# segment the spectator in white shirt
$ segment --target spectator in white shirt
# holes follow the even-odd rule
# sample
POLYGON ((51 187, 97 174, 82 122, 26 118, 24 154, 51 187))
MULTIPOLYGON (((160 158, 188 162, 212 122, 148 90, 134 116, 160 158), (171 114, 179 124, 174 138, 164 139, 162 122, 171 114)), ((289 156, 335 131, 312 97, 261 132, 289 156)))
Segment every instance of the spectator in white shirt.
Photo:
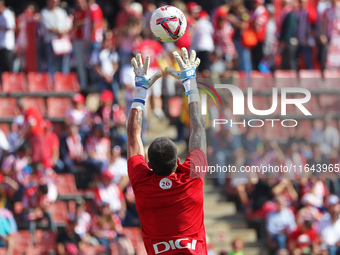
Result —
POLYGON ((54 72, 69 72, 69 54, 56 55, 55 50, 52 46, 52 41, 60 38, 68 34, 70 30, 71 26, 70 20, 65 10, 59 7, 60 0, 47 0, 47 8, 44 8, 41 12, 41 21, 44 28, 44 35, 45 51, 47 59, 48 65, 48 72, 53 76, 54 72))
POLYGON ((338 154, 338 150, 340 141, 340 137, 339 132, 333 125, 333 120, 331 116, 332 115, 326 115, 325 120, 325 128, 323 132, 323 138, 320 144, 320 148, 322 153, 330 158, 336 158, 338 154))
POLYGON ((339 254, 340 250, 340 218, 339 220, 340 209, 339 198, 335 195, 331 195, 327 201, 327 206, 328 212, 324 215, 319 224, 318 230, 323 248, 328 250, 328 255, 334 255, 339 254))
POLYGON ((127 169, 127 160, 121 156, 121 147, 119 146, 114 146, 114 147, 111 151, 111 156, 109 165, 107 171, 109 171, 113 176, 113 182, 121 188, 121 191, 125 189, 129 183, 129 181, 127 169))
POLYGON ((115 101, 119 103, 119 85, 114 76, 118 68, 118 63, 119 59, 118 54, 115 50, 114 40, 113 35, 110 31, 104 34, 104 38, 102 46, 102 50, 100 52, 94 51, 91 56, 90 63, 99 77, 99 83, 101 92, 107 89, 113 91, 115 101))
POLYGON ((192 41, 192 47, 197 53, 197 57, 201 59, 202 63, 198 68, 198 71, 202 73, 204 77, 210 77, 210 66, 211 64, 210 59, 210 55, 214 50, 214 45, 213 38, 214 30, 211 22, 210 22, 208 13, 205 11, 200 11, 199 17, 192 41))
POLYGON ((13 71, 14 53, 15 40, 15 36, 14 32, 16 24, 15 23, 15 17, 12 11, 5 7, 5 0, 0 0, 0 60, 1 58, 0 65, 0 76, 4 72, 9 72, 13 71))
POLYGON ((275 201, 277 206, 277 210, 267 215, 267 227, 266 225, 268 236, 269 236, 269 240, 275 243, 276 247, 279 251, 286 249, 286 243, 287 237, 291 232, 295 230, 296 226, 295 218, 294 214, 290 209, 286 207, 286 200, 284 196, 276 196, 275 201))

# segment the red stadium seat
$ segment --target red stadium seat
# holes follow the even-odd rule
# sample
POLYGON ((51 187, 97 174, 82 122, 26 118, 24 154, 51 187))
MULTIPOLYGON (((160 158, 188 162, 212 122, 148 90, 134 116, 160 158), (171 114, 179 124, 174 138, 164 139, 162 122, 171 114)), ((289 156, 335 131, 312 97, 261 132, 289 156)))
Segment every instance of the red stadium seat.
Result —
POLYGON ((71 100, 70 98, 62 97, 50 97, 48 98, 47 99, 47 116, 51 118, 64 118, 67 110, 68 109, 71 107, 71 100))
POLYGON ((27 255, 31 254, 33 255, 34 253, 34 248, 32 242, 31 236, 29 231, 27 230, 19 230, 18 232, 14 234, 15 244, 14 254, 16 255, 27 254, 27 255))
POLYGON ((326 95, 322 94, 324 95, 320 95, 319 100, 320 106, 323 112, 332 111, 338 112, 340 108, 340 104, 339 95, 333 95, 335 94, 330 95, 326 95))
MULTIPOLYGON (((90 255, 105 254, 105 247, 101 245, 99 246, 95 246, 88 244, 85 243, 84 246, 84 248, 82 252, 83 255, 90 255)), ((110 253, 113 254, 119 254, 117 253, 110 253)))
POLYGON ((58 195, 62 197, 73 197, 80 196, 81 194, 77 189, 74 175, 72 174, 58 174, 57 177, 57 185, 58 195))
POLYGON ((42 230, 36 230, 35 233, 35 242, 36 240, 35 250, 37 253, 38 254, 46 254, 46 255, 51 251, 55 251, 57 247, 56 239, 57 235, 57 233, 54 233, 50 231, 42 230))
POLYGON ((51 78, 49 73, 44 73, 30 72, 28 75, 28 87, 30 92, 51 92, 52 90, 52 83, 51 78))
POLYGON ((339 90, 340 72, 336 70, 325 70, 324 73, 325 80, 324 83, 324 87, 327 89, 332 89, 339 90))
MULTIPOLYGON (((270 140, 277 141, 288 140, 290 131, 287 129, 293 129, 293 127, 284 127, 281 125, 281 121, 275 121, 273 127, 271 122, 265 123, 264 128, 264 139, 268 141, 272 141, 270 140)), ((292 125, 295 123, 288 122, 284 124, 287 125, 292 125)))
POLYGON ((273 78, 271 73, 265 74, 261 72, 257 71, 252 71, 251 76, 251 86, 255 92, 256 91, 271 90, 274 84, 273 78))
POLYGON ((27 84, 26 77, 24 73, 16 73, 4 72, 2 75, 2 84, 3 92, 7 93, 16 92, 23 92, 27 91, 27 84))
POLYGON ((40 97, 24 97, 20 99, 20 104, 23 110, 25 110, 32 106, 36 106, 41 112, 44 115, 46 115, 46 108, 45 99, 40 97))
POLYGON ((135 248, 139 247, 140 244, 143 244, 143 242, 141 230, 139 227, 124 227, 123 229, 123 233, 127 238, 131 240, 133 247, 135 248))
POLYGON ((49 204, 48 210, 51 214, 54 221, 55 222, 58 224, 65 224, 68 219, 68 214, 67 207, 65 203, 66 202, 59 201, 57 201, 50 205, 49 204))
MULTIPOLYGON (((314 114, 322 114, 323 112, 319 104, 318 96, 313 94, 312 93, 311 98, 308 102, 303 104, 308 111, 313 115, 314 114)), ((294 114, 299 115, 303 115, 303 114, 300 109, 299 110, 296 106, 292 105, 294 112, 294 114)), ((300 98, 305 97, 304 95, 300 94, 298 95, 296 95, 295 98, 300 98)))
POLYGON ((17 106, 17 102, 16 98, 11 98, 7 97, 9 98, 0 98, 0 118, 7 118, 14 117, 20 114, 20 111, 18 107, 17 106))
POLYGON ((75 73, 62 73, 58 72, 54 74, 54 90, 57 92, 76 92, 80 91, 79 83, 78 81, 77 74, 75 73))
POLYGON ((302 137, 306 139, 309 139, 311 137, 312 129, 312 121, 308 119, 304 119, 306 120, 298 120, 298 124, 296 132, 298 137, 302 137))
POLYGON ((298 86, 298 82, 297 75, 296 71, 290 70, 276 70, 274 74, 275 80, 275 84, 273 84, 274 86, 279 88, 288 87, 296 87, 298 86))
POLYGON ((6 136, 10 133, 10 128, 8 124, 6 123, 0 123, 0 130, 2 130, 6 136))
POLYGON ((321 72, 318 70, 300 70, 299 73, 300 81, 300 85, 301 87, 313 90, 320 89, 321 77, 321 72))

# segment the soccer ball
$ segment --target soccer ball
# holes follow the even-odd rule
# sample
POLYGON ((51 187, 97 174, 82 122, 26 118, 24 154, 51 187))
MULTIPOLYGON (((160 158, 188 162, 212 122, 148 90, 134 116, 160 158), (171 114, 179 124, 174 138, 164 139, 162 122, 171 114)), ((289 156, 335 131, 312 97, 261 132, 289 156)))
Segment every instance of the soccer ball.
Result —
POLYGON ((167 42, 172 42, 176 41, 182 37, 186 31, 187 23, 185 16, 182 11, 173 6, 167 5, 159 8, 154 11, 151 17, 150 22, 150 26, 151 30, 156 37, 159 41, 169 43, 167 42))

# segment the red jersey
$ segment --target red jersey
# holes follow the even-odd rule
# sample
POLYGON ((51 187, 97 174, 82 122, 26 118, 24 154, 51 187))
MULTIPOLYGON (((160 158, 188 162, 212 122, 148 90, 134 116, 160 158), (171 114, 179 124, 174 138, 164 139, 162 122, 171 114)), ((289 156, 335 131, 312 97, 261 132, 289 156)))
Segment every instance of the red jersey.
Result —
POLYGON ((158 41, 147 39, 143 40, 135 49, 137 51, 143 56, 150 56, 150 67, 154 68, 159 66, 157 60, 160 58, 163 51, 163 49, 162 45, 158 41))
POLYGON ((86 39, 89 39, 94 42, 102 42, 103 38, 103 28, 104 20, 103 13, 99 5, 95 3, 90 6, 90 7, 87 13, 86 22, 86 36, 85 34, 86 39), (93 32, 92 30, 92 26, 94 26, 93 32))
MULTIPOLYGON (((83 23, 84 21, 85 23, 86 15, 86 11, 82 10, 76 9, 73 14, 74 18, 75 21, 83 23)), ((80 26, 76 28, 74 32, 74 38, 78 40, 83 40, 84 38, 84 26, 80 26)))
POLYGON ((313 228, 309 230, 302 231, 301 227, 292 232, 290 235, 288 239, 288 241, 293 241, 295 242, 297 247, 301 249, 303 249, 307 247, 312 247, 312 244, 317 242, 318 240, 318 236, 316 232, 313 228))
POLYGON ((196 166, 207 166, 207 159, 205 154, 199 150, 192 150, 183 164, 179 164, 175 173, 166 177, 155 175, 152 170, 148 167, 142 155, 136 155, 130 158, 128 162, 128 172, 131 184, 134 191, 136 202, 136 207, 139 214, 141 223, 144 243, 148 254, 151 255, 161 254, 165 255, 184 254, 207 255, 206 238, 204 224, 203 199, 203 179, 190 177, 191 169, 195 169, 196 166))
POLYGON ((263 42, 265 39, 266 32, 266 28, 269 18, 269 13, 265 7, 263 6, 265 5, 259 5, 252 14, 251 20, 257 36, 257 38, 259 42, 263 42))

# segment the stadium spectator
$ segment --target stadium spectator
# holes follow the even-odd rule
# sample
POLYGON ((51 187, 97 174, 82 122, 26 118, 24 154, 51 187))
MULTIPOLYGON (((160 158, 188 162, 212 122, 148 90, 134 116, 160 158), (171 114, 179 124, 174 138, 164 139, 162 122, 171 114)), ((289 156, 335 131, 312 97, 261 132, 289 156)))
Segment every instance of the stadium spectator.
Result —
POLYGON ((102 48, 100 52, 93 52, 90 59, 90 63, 99 77, 98 81, 99 83, 100 91, 102 92, 107 89, 113 91, 117 103, 119 100, 119 85, 115 77, 115 73, 117 72, 119 65, 119 58, 118 54, 115 50, 113 34, 110 32, 106 32, 103 39, 102 48))
POLYGON ((250 17, 248 12, 244 5, 243 0, 236 0, 232 2, 231 9, 228 18, 232 25, 235 30, 234 38, 234 42, 237 53, 238 59, 238 64, 237 71, 245 71, 249 78, 252 70, 251 55, 250 51, 248 47, 245 43, 242 36, 244 32, 249 26, 250 17))
POLYGON ((265 6, 264 5, 264 0, 255 0, 254 3, 254 10, 251 14, 250 19, 250 24, 253 28, 256 34, 257 40, 257 44, 254 48, 253 47, 251 53, 252 51, 253 68, 257 71, 261 60, 262 60, 264 55, 263 52, 264 40, 265 40, 267 24, 269 19, 269 14, 265 6))
POLYGON ((275 55, 277 50, 277 39, 275 35, 277 30, 277 26, 274 15, 275 13, 275 7, 272 5, 267 5, 267 8, 269 16, 268 21, 266 27, 266 33, 265 38, 263 44, 263 54, 264 56, 261 62, 260 61, 260 66, 259 70, 262 72, 267 73, 265 72, 273 71, 275 67, 274 60, 275 55))
POLYGON ((12 72, 13 70, 14 55, 15 39, 15 34, 14 34, 16 26, 14 13, 5 6, 5 1, 1 0, 0 3, 0 59, 2 59, 0 66, 0 77, 3 72, 12 72))
POLYGON ((17 231, 17 225, 15 220, 11 211, 3 207, 3 205, 0 205, 0 226, 1 224, 0 233, 0 247, 6 247, 7 249, 7 255, 12 255, 14 251, 15 245, 15 239, 14 235, 17 231))
POLYGON ((0 128, 0 159, 2 159, 3 155, 5 155, 8 150, 9 152, 10 146, 10 145, 6 136, 4 132, 0 128))
POLYGON ((126 205, 125 206, 124 196, 121 189, 114 183, 112 181, 113 177, 114 177, 110 172, 106 170, 101 176, 101 183, 98 184, 96 191, 96 195, 95 199, 97 204, 105 203, 109 205, 111 212, 117 214, 122 219, 126 218, 125 217, 126 205))
POLYGON ((278 196, 274 198, 277 208, 277 210, 268 214, 267 217, 267 227, 266 227, 269 239, 269 243, 273 243, 274 247, 278 249, 278 250, 282 250, 286 249, 286 245, 287 237, 291 232, 295 230, 296 226, 295 217, 293 213, 290 209, 286 207, 286 199, 282 196, 278 196))
POLYGON ((65 230, 59 233, 57 239, 57 250, 58 254, 63 255, 75 255, 80 254, 84 251, 82 240, 81 242, 81 238, 75 231, 76 226, 78 221, 74 220, 69 220, 67 223, 65 230))
POLYGON ((82 139, 83 142, 90 131, 92 119, 91 121, 91 115, 89 111, 86 107, 85 104, 85 98, 82 94, 78 93, 72 97, 73 105, 71 108, 66 111, 65 117, 65 121, 67 125, 73 124, 77 126, 82 139))
POLYGON ((127 162, 126 158, 122 157, 121 152, 122 148, 118 146, 114 146, 114 147, 111 151, 111 155, 109 165, 107 171, 108 171, 112 174, 113 178, 113 182, 117 185, 123 190, 126 188, 129 183, 129 181, 127 169, 127 162))
POLYGON ((119 104, 114 103, 115 97, 113 93, 109 90, 104 90, 100 95, 101 106, 100 106, 95 114, 95 118, 94 119, 96 123, 100 123, 103 125, 104 133, 105 135, 109 136, 111 141, 111 145, 117 145, 124 146, 127 140, 126 136, 126 132, 121 128, 125 126, 126 120, 126 116, 119 104))
POLYGON ((9 147, 8 152, 12 153, 19 148, 22 143, 23 143, 25 139, 25 135, 23 129, 24 120, 24 116, 23 115, 19 115, 13 119, 13 121, 11 125, 11 131, 8 135, 8 139, 9 147))
POLYGON ((298 44, 296 37, 297 21, 294 13, 293 2, 292 0, 284 0, 282 3, 283 8, 281 13, 280 18, 278 25, 278 30, 279 50, 281 53, 282 60, 281 61, 281 69, 296 70, 296 52, 298 44))
POLYGON ((323 133, 322 140, 320 144, 320 148, 322 153, 328 156, 328 158, 333 159, 334 159, 338 156, 338 152, 340 140, 340 136, 339 132, 334 126, 334 122, 333 118, 331 114, 327 114, 325 117, 324 122, 324 128, 323 133))
POLYGON ((3 174, 0 174, 0 208, 5 208, 5 207, 12 210, 13 208, 13 199, 16 192, 18 191, 19 187, 17 183, 12 179, 10 177, 3 174))
POLYGON ((202 63, 198 68, 198 70, 202 75, 202 76, 206 78, 210 77, 210 66, 211 64, 210 59, 210 55, 214 50, 214 44, 213 40, 214 30, 212 25, 209 19, 209 14, 204 10, 199 13, 199 16, 193 36, 192 45, 192 49, 197 52, 197 57, 201 59, 202 63))
POLYGON ((338 24, 340 20, 339 16, 340 8, 339 1, 337 0, 333 0, 329 1, 331 6, 326 9, 323 14, 321 19, 320 40, 321 46, 319 50, 320 52, 320 58, 321 70, 323 74, 326 67, 326 63, 328 54, 328 50, 331 39, 332 38, 332 34, 337 33, 338 33, 338 29, 337 24, 338 24))
POLYGON ((48 6, 41 11, 41 22, 43 26, 44 30, 44 34, 45 52, 47 60, 48 67, 48 71, 53 78, 54 72, 69 72, 69 53, 63 50, 68 47, 71 39, 67 36, 69 33, 71 28, 68 16, 65 10, 60 7, 59 8, 60 0, 46 0, 47 5, 48 6))
POLYGON ((92 133, 87 139, 85 150, 87 154, 87 159, 83 163, 87 168, 89 180, 96 175, 101 173, 102 169, 106 167, 108 163, 110 151, 110 138, 104 135, 103 125, 99 124, 94 124, 92 133))
POLYGON ((63 162, 59 160, 60 152, 60 147, 59 138, 55 132, 53 132, 53 125, 50 120, 45 120, 45 139, 44 137, 45 143, 45 156, 44 163, 45 163, 47 167, 51 167, 55 169, 55 171, 60 172, 63 170, 63 162))
POLYGON ((25 118, 24 124, 25 128, 25 133, 30 143, 31 149, 31 155, 32 163, 34 163, 34 170, 36 170, 37 164, 41 163, 45 158, 45 150, 44 148, 45 144, 44 137, 45 133, 44 128, 44 120, 41 112, 36 106, 31 106, 26 110, 24 114, 25 118))
POLYGON ((91 228, 91 232, 94 237, 96 237, 100 244, 105 245, 105 254, 109 254, 110 243, 114 242, 117 236, 117 233, 121 233, 122 229, 122 226, 118 215, 112 213, 108 203, 101 203, 97 205, 98 214, 93 217, 91 228))
POLYGON ((328 212, 324 215, 320 222, 318 229, 318 232, 320 236, 321 244, 321 248, 328 250, 328 255, 335 255, 339 253, 339 247, 338 245, 340 241, 340 222, 339 215, 340 211, 339 198, 335 195, 330 195, 327 201, 327 208, 328 212))
POLYGON ((312 54, 312 48, 315 44, 315 42, 312 33, 312 22, 310 13, 307 7, 307 3, 308 4, 307 0, 299 0, 295 12, 297 23, 296 35, 298 42, 297 55, 296 53, 297 59, 297 64, 298 62, 297 68, 300 69, 299 60, 301 54, 304 58, 304 62, 307 69, 313 69, 312 54))
POLYGON ((83 90, 87 85, 87 76, 86 63, 87 59, 86 48, 86 43, 84 34, 84 30, 87 11, 88 11, 88 7, 87 0, 76 0, 76 7, 73 13, 74 20, 73 25, 73 38, 74 52, 76 60, 77 72, 80 86, 83 90))
POLYGON ((244 255, 244 245, 245 245, 243 240, 240 238, 235 238, 232 242, 232 251, 228 254, 233 255, 244 255))
POLYGON ((56 227, 51 215, 48 211, 48 207, 50 203, 48 196, 47 197, 48 191, 48 186, 45 184, 37 186, 33 186, 27 189, 23 195, 22 202, 24 209, 22 216, 23 221, 28 222, 28 225, 30 232, 33 244, 35 244, 35 237, 34 232, 35 234, 36 226, 37 222, 47 218, 48 224, 48 229, 51 231, 56 232, 56 227))
POLYGON ((288 243, 287 245, 289 250, 291 254, 297 255, 308 254, 318 254, 319 252, 319 242, 316 230, 311 226, 313 226, 313 222, 307 219, 303 221, 302 225, 297 227, 297 229, 290 234, 288 238, 288 243))
POLYGON ((78 126, 74 124, 70 124, 68 128, 68 135, 61 140, 60 145, 60 157, 64 163, 64 171, 68 173, 72 173, 75 171, 74 166, 77 165, 81 164, 85 159, 84 154, 84 145, 83 147, 81 136, 80 137, 78 126))
POLYGON ((318 223, 321 219, 322 218, 322 214, 320 210, 318 208, 317 210, 318 204, 316 200, 316 196, 312 193, 307 193, 303 195, 301 199, 301 204, 302 202, 303 206, 298 212, 296 218, 297 225, 301 227, 307 220, 311 223, 313 228, 316 229, 318 223))
MULTIPOLYGON (((103 38, 103 30, 104 20, 103 13, 101 7, 97 4, 95 0, 87 0, 88 6, 88 10, 86 15, 84 31, 84 37, 87 43, 89 43, 88 49, 88 53, 90 57, 94 52, 98 53, 101 50, 103 38)), ((92 75, 91 79, 94 79, 94 75, 92 71, 92 75)))
MULTIPOLYGON (((22 71, 26 71, 26 52, 28 48, 28 24, 31 22, 37 22, 39 19, 39 15, 36 4, 34 3, 28 3, 25 8, 23 12, 18 16, 16 21, 17 25, 16 38, 16 55, 20 62, 20 66, 19 70, 22 71)), ((14 70, 18 72, 18 69, 14 70)))
POLYGON ((93 241, 89 233, 90 232, 91 224, 91 216, 86 210, 86 204, 84 198, 80 198, 75 201, 76 203, 76 212, 74 216, 74 217, 77 222, 76 226, 75 227, 75 231, 81 238, 84 243, 93 243, 93 241))

